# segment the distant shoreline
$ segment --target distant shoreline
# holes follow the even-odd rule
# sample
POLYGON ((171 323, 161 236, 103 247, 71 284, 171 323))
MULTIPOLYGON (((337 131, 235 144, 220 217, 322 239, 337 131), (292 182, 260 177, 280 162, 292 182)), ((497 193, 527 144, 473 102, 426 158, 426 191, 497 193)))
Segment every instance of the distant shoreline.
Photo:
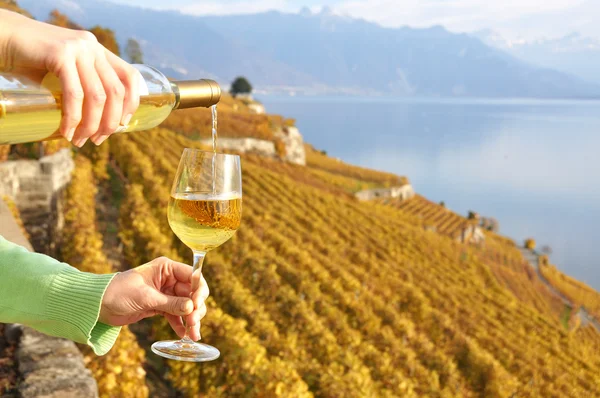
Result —
POLYGON ((576 103, 597 105, 600 101, 600 97, 596 98, 546 98, 524 97, 461 97, 407 96, 366 96, 331 94, 299 94, 293 95, 277 93, 277 94, 256 93, 255 96, 259 101, 263 98, 270 100, 275 100, 283 102, 299 102, 320 100, 327 101, 338 100, 342 102, 351 102, 388 103, 392 102, 405 103, 430 103, 441 104, 445 103, 452 104, 462 103, 466 104, 499 105, 497 104, 512 105, 545 105, 575 104, 576 103))

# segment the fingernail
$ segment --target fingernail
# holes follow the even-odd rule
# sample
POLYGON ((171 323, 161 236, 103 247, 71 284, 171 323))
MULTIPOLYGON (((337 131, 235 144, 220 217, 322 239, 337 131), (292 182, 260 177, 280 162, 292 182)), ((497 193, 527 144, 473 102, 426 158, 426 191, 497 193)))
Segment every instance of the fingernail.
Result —
POLYGON ((87 142, 88 138, 82 138, 78 140, 74 143, 77 147, 81 148, 86 142, 87 142))
POLYGON ((122 122, 122 124, 123 126, 127 126, 129 123, 132 117, 132 114, 127 114, 129 115, 126 115, 122 122))
POLYGON ((95 144, 98 146, 102 144, 109 136, 107 135, 103 135, 105 136, 101 136, 96 140, 95 144))
POLYGON ((187 314, 189 312, 188 309, 188 303, 191 301, 187 300, 184 300, 180 305, 180 309, 182 313, 187 314))
POLYGON ((74 134, 75 130, 74 126, 73 128, 69 129, 66 135, 66 139, 70 142, 72 141, 74 134))

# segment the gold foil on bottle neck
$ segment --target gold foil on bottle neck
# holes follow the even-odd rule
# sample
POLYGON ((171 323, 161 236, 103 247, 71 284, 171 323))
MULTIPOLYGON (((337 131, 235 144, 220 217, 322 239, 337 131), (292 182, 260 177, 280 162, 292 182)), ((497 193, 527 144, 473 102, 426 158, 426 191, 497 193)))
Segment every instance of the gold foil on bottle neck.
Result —
POLYGON ((208 79, 199 79, 201 80, 179 81, 172 82, 176 98, 176 104, 174 109, 180 109, 196 107, 209 107, 218 103, 221 96, 221 91, 220 87, 215 81, 208 79))

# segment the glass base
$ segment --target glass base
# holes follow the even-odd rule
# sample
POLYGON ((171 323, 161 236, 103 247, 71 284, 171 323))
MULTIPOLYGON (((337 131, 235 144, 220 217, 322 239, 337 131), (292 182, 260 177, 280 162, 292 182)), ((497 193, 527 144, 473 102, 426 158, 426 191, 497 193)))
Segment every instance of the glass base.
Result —
POLYGON ((216 348, 209 345, 190 341, 189 342, 181 340, 157 341, 151 347, 153 352, 158 355, 169 359, 193 362, 203 362, 215 360, 220 356, 220 351, 216 348))

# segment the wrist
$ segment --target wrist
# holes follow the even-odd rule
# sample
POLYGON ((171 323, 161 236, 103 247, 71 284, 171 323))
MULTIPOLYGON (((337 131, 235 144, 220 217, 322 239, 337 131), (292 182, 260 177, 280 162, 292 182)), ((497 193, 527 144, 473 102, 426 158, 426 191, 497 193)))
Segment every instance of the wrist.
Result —
POLYGON ((115 281, 119 279, 121 274, 117 272, 106 287, 100 305, 98 320, 100 322, 110 325, 111 313, 110 309, 113 301, 115 286, 115 281))

